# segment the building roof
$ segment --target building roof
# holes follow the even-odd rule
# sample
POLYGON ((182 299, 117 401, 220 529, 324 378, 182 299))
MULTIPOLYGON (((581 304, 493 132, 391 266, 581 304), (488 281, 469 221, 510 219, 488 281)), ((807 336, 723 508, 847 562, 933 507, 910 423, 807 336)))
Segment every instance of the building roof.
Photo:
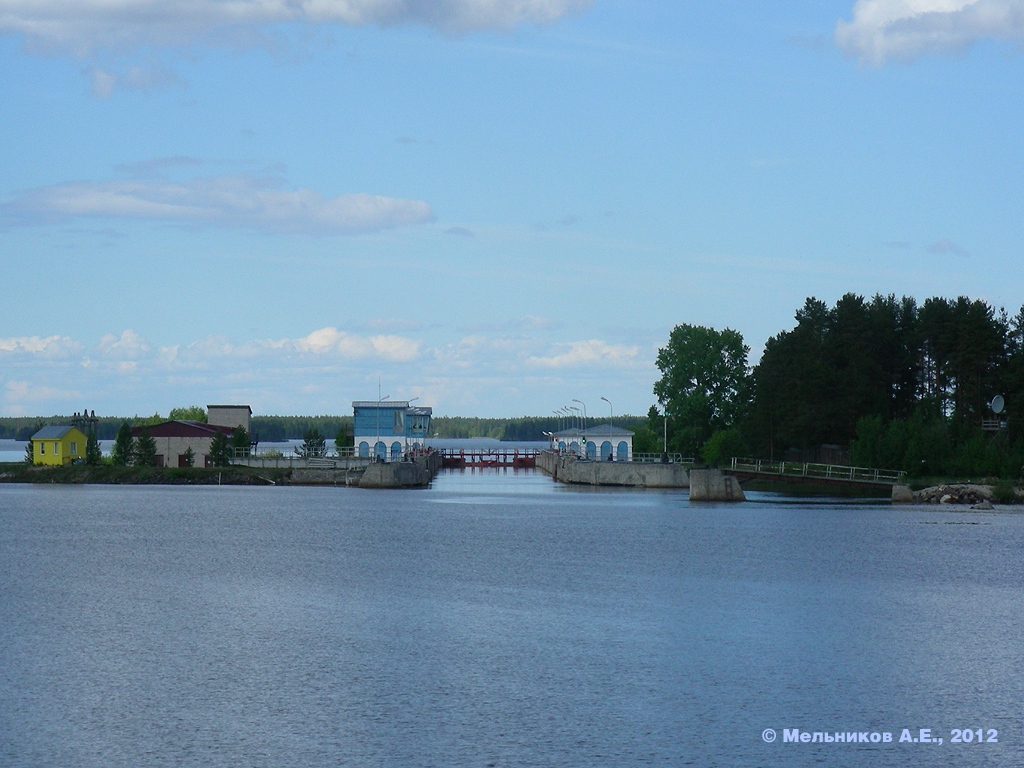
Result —
POLYGON ((233 434, 236 428, 219 425, 212 425, 202 422, 179 420, 171 420, 152 425, 132 427, 132 437, 138 437, 144 430, 152 437, 207 437, 212 438, 218 431, 228 435, 233 434))
POLYGON ((47 426, 42 428, 33 435, 30 440, 43 439, 61 439, 76 427, 70 426, 55 425, 53 426, 47 426))
POLYGON ((353 401, 352 408, 371 408, 392 409, 408 409, 409 405, 409 401, 391 400, 383 400, 379 401, 353 401))
POLYGON ((220 409, 247 409, 251 416, 252 410, 249 405, 234 405, 214 404, 212 405, 207 405, 208 410, 213 408, 220 409))
POLYGON ((582 429, 577 427, 560 431, 554 433, 554 437, 576 437, 582 435, 589 437, 632 437, 634 433, 630 430, 617 427, 607 424, 601 424, 582 429))

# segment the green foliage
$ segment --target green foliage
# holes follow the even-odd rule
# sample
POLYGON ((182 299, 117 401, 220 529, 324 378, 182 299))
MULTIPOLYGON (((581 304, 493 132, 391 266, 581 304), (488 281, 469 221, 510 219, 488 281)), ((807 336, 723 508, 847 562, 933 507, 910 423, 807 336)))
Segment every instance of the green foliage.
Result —
POLYGON ((210 455, 210 461, 213 467, 225 467, 230 465, 231 461, 231 448, 227 436, 222 432, 218 430, 215 434, 211 442, 210 455))
POLYGON ((90 434, 87 438, 85 460, 87 465, 96 466, 102 464, 102 452, 98 440, 94 434, 90 434))
POLYGON ((297 454, 306 458, 323 457, 326 455, 326 439, 322 433, 316 429, 311 429, 306 432, 303 437, 303 444, 296 449, 297 454))
POLYGON ((995 485, 993 489, 993 501, 1002 504, 1015 504, 1019 502, 1013 483, 1008 480, 1002 480, 995 485))
POLYGON ((706 463, 712 466, 723 466, 728 463, 732 457, 742 457, 748 455, 749 451, 740 431, 736 426, 726 430, 719 430, 713 433, 701 450, 701 456, 706 463))
POLYGON ((343 449, 353 447, 354 442, 354 438, 350 431, 346 426, 342 426, 335 435, 335 449, 339 452, 343 449))
POLYGON ((172 408, 169 413, 168 418, 170 420, 192 421, 206 423, 207 421, 207 413, 203 407, 196 405, 190 405, 192 406, 172 408))
POLYGON ((230 444, 233 449, 239 449, 248 450, 250 447, 250 437, 247 431, 242 426, 238 426, 234 431, 231 437, 230 444))
POLYGON ((321 415, 317 416, 254 416, 251 420, 250 427, 254 435, 258 435, 260 442, 273 442, 300 438, 309 430, 316 429, 325 435, 337 433, 342 427, 347 426, 351 431, 353 420, 351 414, 344 416, 321 415))
POLYGON ((728 328, 723 331, 685 324, 674 327, 667 346, 659 350, 656 363, 663 376, 654 384, 654 392, 667 409, 670 429, 670 449, 694 456, 714 432, 732 427, 742 415, 747 402, 748 381, 747 358, 749 348, 743 342, 742 334, 728 328))
POLYGON ((164 422, 165 420, 159 413, 155 413, 151 416, 147 417, 141 417, 137 415, 131 420, 132 426, 137 427, 145 427, 152 426, 164 422))
POLYGON ((111 453, 112 463, 119 466, 126 466, 131 465, 133 458, 133 439, 129 422, 125 419, 122 423, 117 433, 111 453))
POLYGON ((154 438, 149 434, 148 430, 143 429, 135 440, 132 464, 136 466, 142 466, 151 467, 156 466, 156 443, 154 438))
POLYGON ((27 464, 33 464, 35 456, 34 455, 34 442, 29 441, 26 445, 25 455, 23 461, 27 464))
POLYGON ((183 455, 183 461, 186 467, 193 467, 195 462, 195 454, 192 448, 188 447, 183 455))

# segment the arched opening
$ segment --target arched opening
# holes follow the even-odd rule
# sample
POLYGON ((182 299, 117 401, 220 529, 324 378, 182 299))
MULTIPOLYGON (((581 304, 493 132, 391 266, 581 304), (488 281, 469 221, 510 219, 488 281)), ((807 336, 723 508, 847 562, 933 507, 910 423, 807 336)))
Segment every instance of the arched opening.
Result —
POLYGON ((601 443, 600 452, 600 456, 602 461, 606 461, 611 460, 612 456, 612 445, 610 441, 605 441, 601 443))
POLYGON ((629 452, 628 445, 626 441, 620 441, 617 446, 617 454, 616 459, 619 461, 628 461, 629 452))
POLYGON ((374 453, 376 457, 382 460, 385 460, 387 456, 387 449, 385 443, 381 441, 377 441, 374 447, 374 453))
POLYGON ((596 444, 592 441, 587 441, 586 448, 586 453, 588 458, 593 459, 597 459, 597 448, 596 444))
POLYGON ((358 448, 360 458, 361 457, 369 457, 369 450, 370 448, 368 442, 364 441, 361 441, 358 448))
POLYGON ((574 440, 570 443, 569 448, 570 452, 579 456, 580 452, 580 446, 578 442, 574 440))
POLYGON ((392 460, 397 460, 401 457, 402 451, 400 442, 396 441, 391 444, 391 456, 392 460))
POLYGON ((558 446, 559 453, 560 452, 564 452, 566 449, 566 443, 563 441, 559 441, 558 446))

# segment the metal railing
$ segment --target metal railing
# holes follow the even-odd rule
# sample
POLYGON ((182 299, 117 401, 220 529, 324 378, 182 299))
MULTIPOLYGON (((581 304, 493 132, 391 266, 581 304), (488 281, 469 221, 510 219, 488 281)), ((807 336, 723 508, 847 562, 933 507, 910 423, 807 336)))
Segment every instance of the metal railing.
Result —
POLYGON ((757 459, 733 457, 729 468, 734 471, 763 474, 867 483, 892 484, 900 484, 905 483, 907 475, 905 471, 823 464, 796 462, 775 462, 757 459))
MULTIPOLYGON (((634 453, 631 461, 639 463, 663 463, 663 459, 666 455, 661 453, 634 453)), ((685 457, 681 454, 675 453, 667 454, 668 461, 665 463, 682 464, 691 466, 696 463, 694 458, 685 457)))

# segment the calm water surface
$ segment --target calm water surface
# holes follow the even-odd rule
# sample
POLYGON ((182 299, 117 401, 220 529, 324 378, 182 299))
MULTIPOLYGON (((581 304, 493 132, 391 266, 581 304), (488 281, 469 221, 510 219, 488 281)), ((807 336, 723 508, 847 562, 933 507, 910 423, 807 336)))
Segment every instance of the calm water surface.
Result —
POLYGON ((987 766, 1024 764, 1021 723, 1024 700, 1024 517, 1010 512, 983 513, 762 497, 742 505, 689 504, 684 493, 582 490, 556 486, 539 474, 490 471, 441 474, 430 490, 393 492, 327 488, 39 487, 0 485, 0 765, 7 766, 761 766, 987 766), (783 744, 784 730, 893 732, 893 744, 783 744), (952 728, 999 729, 998 744, 949 744, 952 728), (930 728, 945 744, 898 744, 903 728, 930 728), (766 727, 779 733, 774 744, 761 740, 766 727))

